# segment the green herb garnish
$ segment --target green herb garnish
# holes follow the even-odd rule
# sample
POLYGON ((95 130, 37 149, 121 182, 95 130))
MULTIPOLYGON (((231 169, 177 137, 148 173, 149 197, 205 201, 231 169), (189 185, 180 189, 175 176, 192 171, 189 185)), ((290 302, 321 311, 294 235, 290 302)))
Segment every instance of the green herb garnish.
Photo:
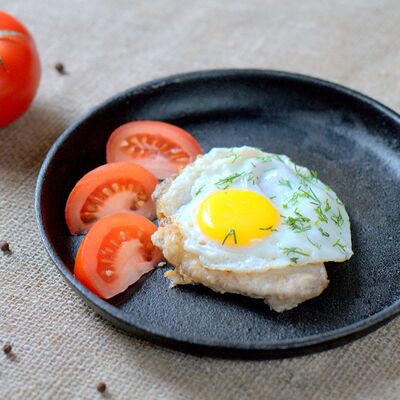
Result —
POLYGON ((338 213, 336 216, 335 214, 331 216, 331 220, 339 227, 343 226, 344 220, 341 214, 340 210, 339 208, 338 213))
POLYGON ((266 156, 262 156, 254 157, 257 159, 265 163, 272 162, 272 155, 264 155, 266 156))
POLYGON ((331 207, 327 199, 326 198, 325 204, 324 211, 327 212, 331 209, 331 207))
POLYGON ((294 211, 295 215, 295 216, 284 217, 285 219, 285 224, 287 224, 291 230, 292 230, 297 233, 299 233, 304 232, 310 229, 311 229, 311 225, 309 224, 310 220, 309 218, 304 216, 296 210, 294 211))
POLYGON ((201 193, 202 190, 204 189, 205 185, 201 186, 195 193, 195 197, 196 196, 201 193))
POLYGON ((283 178, 279 180, 278 183, 283 186, 288 186, 291 190, 292 188, 290 181, 287 179, 283 179, 283 178))
POLYGON ((301 194, 298 194, 298 197, 305 197, 313 201, 310 202, 315 205, 317 205, 321 204, 321 202, 314 192, 311 187, 307 187, 307 190, 305 190, 301 188, 299 188, 299 192, 300 190, 301 194))
POLYGON ((344 206, 343 202, 338 198, 336 196, 336 203, 341 206, 344 206))
POLYGON ((323 210, 322 209, 321 205, 319 203, 314 209, 317 214, 319 220, 323 222, 328 223, 328 219, 323 210))
POLYGON ((307 236, 309 235, 306 235, 308 241, 315 247, 319 249, 321 248, 321 245, 314 242, 307 236))
POLYGON ((317 179, 317 172, 313 170, 311 170, 311 171, 305 168, 304 169, 310 174, 308 175, 300 170, 301 167, 298 167, 296 164, 295 166, 295 173, 303 185, 307 185, 310 182, 316 181, 317 179))
POLYGON ((222 245, 224 245, 228 238, 232 236, 233 236, 234 244, 237 244, 237 240, 236 233, 235 229, 231 228, 225 237, 222 243, 222 245))
POLYGON ((245 175, 245 172, 240 172, 242 173, 236 173, 229 176, 225 178, 221 179, 214 184, 220 189, 222 189, 224 190, 228 188, 233 185, 234 180, 245 175))
POLYGON ((296 247, 292 247, 288 248, 282 248, 282 251, 287 255, 293 254, 297 254, 305 256, 309 256, 310 254, 305 252, 300 249, 296 247))
POLYGON ((264 231, 269 231, 274 232, 278 230, 276 229, 275 229, 271 226, 264 228, 259 228, 259 230, 264 231))
POLYGON ((292 262, 296 264, 297 264, 298 258, 299 257, 291 257, 290 260, 292 262))
POLYGON ((321 227, 318 229, 323 236, 328 237, 330 236, 328 232, 324 231, 321 227))
POLYGON ((333 247, 338 247, 345 255, 346 251, 346 246, 340 242, 340 239, 338 239, 333 245, 333 247))
POLYGON ((236 154, 232 149, 230 149, 230 153, 229 154, 226 158, 232 158, 232 159, 231 163, 233 164, 239 157, 240 159, 240 155, 236 154))
POLYGON ((256 185, 258 181, 259 178, 253 174, 254 173, 249 172, 246 177, 248 182, 250 182, 254 185, 256 185))

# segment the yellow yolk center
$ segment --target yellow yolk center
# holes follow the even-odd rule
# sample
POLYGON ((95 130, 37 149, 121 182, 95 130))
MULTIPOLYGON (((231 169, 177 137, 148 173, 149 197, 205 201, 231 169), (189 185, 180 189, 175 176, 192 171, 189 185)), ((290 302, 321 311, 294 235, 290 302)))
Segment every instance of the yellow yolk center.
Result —
POLYGON ((253 191, 240 189, 231 189, 217 192, 210 195, 203 200, 199 207, 197 215, 197 222, 202 232, 207 236, 225 245, 247 245, 255 243, 270 234, 278 226, 280 219, 279 212, 269 200, 263 196, 253 191))

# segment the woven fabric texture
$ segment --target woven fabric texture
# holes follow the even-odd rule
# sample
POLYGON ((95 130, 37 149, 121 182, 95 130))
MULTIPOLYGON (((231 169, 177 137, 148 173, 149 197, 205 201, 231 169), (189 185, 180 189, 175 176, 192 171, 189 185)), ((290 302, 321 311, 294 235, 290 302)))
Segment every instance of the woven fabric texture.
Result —
POLYGON ((204 69, 236 67, 267 68, 300 72, 335 81, 370 95, 396 110, 400 111, 400 5, 398 0, 305 1, 221 0, 185 1, 179 0, 132 1, 26 0, 2 0, 0 6, 22 20, 34 35, 40 52, 43 70, 40 90, 30 111, 9 127, 0 130, 0 239, 8 240, 13 252, 10 256, 0 254, 0 342, 12 342, 14 357, 0 356, 0 399, 94 399, 102 397, 116 399, 269 399, 396 400, 400 398, 400 319, 396 319, 367 337, 335 350, 294 359, 250 362, 195 357, 159 347, 126 335, 95 314, 70 289, 49 259, 42 245, 35 222, 33 198, 38 169, 51 144, 72 121, 95 105, 122 90, 145 81, 175 73, 204 69), (105 396, 96 391, 97 381, 105 381, 108 388, 105 396), (53 66, 58 62, 64 63, 67 75, 59 75, 53 66))

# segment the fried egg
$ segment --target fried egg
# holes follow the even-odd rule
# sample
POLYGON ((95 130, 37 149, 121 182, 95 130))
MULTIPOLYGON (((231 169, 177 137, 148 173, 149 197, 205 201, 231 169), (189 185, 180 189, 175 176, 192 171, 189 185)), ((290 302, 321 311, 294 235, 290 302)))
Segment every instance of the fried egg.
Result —
MULTIPOLYGON (((323 263, 329 261, 339 262, 350 258, 352 253, 349 217, 342 202, 331 188, 318 179, 317 173, 292 162, 287 156, 269 153, 250 147, 234 148, 215 148, 189 165, 173 180, 160 185, 155 194, 158 215, 161 220, 161 227, 153 236, 153 242, 161 248, 183 279, 178 283, 187 283, 196 275, 195 282, 204 284, 218 291, 228 291, 246 294, 243 290, 235 290, 235 284, 229 283, 224 289, 221 284, 223 276, 235 277, 236 287, 241 285, 237 282, 246 274, 251 277, 254 286, 254 274, 275 273, 281 269, 287 277, 291 267, 305 267, 316 266, 319 288, 311 291, 307 298, 317 295, 328 285, 323 263), (198 268, 207 270, 207 278, 202 279, 198 268), (180 257, 173 257, 175 244, 179 253, 180 257), (165 240, 168 235, 174 236, 174 240, 165 240), (212 285, 218 279, 218 285, 212 285)), ((250 289, 252 297, 268 297, 266 293, 258 295, 250 289)), ((316 285, 308 280, 311 287, 316 285)))

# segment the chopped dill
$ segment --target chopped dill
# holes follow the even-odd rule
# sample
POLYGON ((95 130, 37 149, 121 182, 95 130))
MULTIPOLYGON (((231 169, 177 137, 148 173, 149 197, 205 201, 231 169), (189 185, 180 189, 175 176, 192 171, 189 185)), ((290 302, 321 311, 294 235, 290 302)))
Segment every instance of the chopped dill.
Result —
POLYGON ((255 158, 258 159, 263 162, 266 163, 272 162, 272 155, 266 155, 264 156, 260 156, 255 158))
POLYGON ((303 185, 307 185, 309 183, 317 180, 317 172, 313 170, 311 170, 311 171, 305 168, 304 169, 309 173, 307 174, 299 169, 302 167, 298 167, 296 164, 295 166, 295 173, 303 185))
POLYGON ((339 227, 343 226, 344 220, 341 214, 340 210, 339 208, 338 213, 336 216, 335 214, 331 216, 331 220, 339 227))
POLYGON ((325 204, 324 211, 327 212, 331 209, 331 207, 328 201, 328 199, 326 199, 325 204))
POLYGON ((221 179, 214 184, 220 189, 222 189, 224 190, 228 188, 233 185, 234 180, 245 175, 245 172, 240 172, 242 173, 236 173, 229 176, 225 178, 221 179))
POLYGON ((292 188, 290 181, 287 179, 283 179, 283 178, 279 180, 278 183, 283 186, 288 186, 291 190, 292 188))
POLYGON ((309 237, 310 236, 306 235, 307 239, 310 243, 311 244, 315 247, 319 249, 321 248, 321 245, 312 241, 309 237))
POLYGON ((292 262, 296 264, 297 264, 298 258, 299 257, 291 257, 290 260, 292 262))
POLYGON ((251 184, 256 185, 259 179, 259 177, 255 176, 253 173, 249 172, 246 177, 248 182, 253 183, 251 184))
POLYGON ((328 232, 324 231, 321 227, 318 229, 323 236, 328 237, 330 236, 328 232))
POLYGON ((232 159, 231 163, 233 164, 236 160, 240 158, 240 155, 236 154, 231 148, 230 151, 227 157, 225 158, 232 158, 232 159))
POLYGON ((275 159, 283 163, 284 163, 284 162, 280 155, 279 154, 275 154, 273 155, 275 159))
POLYGON ((298 191, 302 188, 300 187, 302 186, 298 187, 296 191, 293 193, 291 197, 288 201, 288 203, 292 204, 293 205, 297 205, 298 203, 298 199, 299 195, 298 191))
POLYGON ((272 200, 276 198, 278 196, 274 195, 269 197, 271 201, 272 200))
POLYGON ((237 240, 236 233, 235 229, 231 228, 225 237, 222 243, 222 245, 224 245, 228 238, 232 236, 233 236, 234 244, 237 244, 237 240))
POLYGON ((323 210, 322 209, 321 205, 319 203, 314 209, 317 214, 319 220, 322 222, 328 223, 328 219, 323 210))
POLYGON ((344 206, 343 202, 338 198, 336 196, 336 203, 341 206, 344 206))
POLYGON ((338 239, 333 245, 333 247, 338 247, 341 251, 342 253, 346 253, 346 246, 340 242, 340 239, 338 239))
POLYGON ((248 182, 253 183, 251 184, 256 185, 259 179, 259 177, 255 175, 251 172, 243 172, 239 173, 235 173, 225 178, 221 179, 214 184, 218 187, 218 188, 223 190, 227 189, 232 186, 235 180, 241 177, 245 177, 246 178, 248 182))
POLYGON ((311 187, 308 187, 307 190, 305 190, 301 188, 299 188, 299 191, 302 193, 297 195, 300 197, 305 197, 313 201, 310 202, 315 205, 317 205, 321 204, 321 203, 320 199, 316 196, 315 192, 313 191, 311 187))
POLYGON ((310 254, 296 247, 292 247, 288 248, 284 248, 280 249, 284 252, 284 254, 288 255, 293 254, 297 254, 305 256, 309 256, 310 254))
POLYGON ((284 217, 285 219, 285 224, 287 224, 291 230, 292 230, 297 233, 299 233, 304 232, 310 229, 311 229, 311 225, 309 224, 310 220, 309 218, 304 216, 296 210, 294 211, 295 215, 295 216, 284 217))
POLYGON ((199 195, 202 191, 204 189, 205 185, 201 186, 195 193, 195 196, 199 195))
POLYGON ((276 229, 275 229, 271 226, 264 228, 259 228, 259 230, 264 231, 268 231, 275 232, 278 230, 276 229))

